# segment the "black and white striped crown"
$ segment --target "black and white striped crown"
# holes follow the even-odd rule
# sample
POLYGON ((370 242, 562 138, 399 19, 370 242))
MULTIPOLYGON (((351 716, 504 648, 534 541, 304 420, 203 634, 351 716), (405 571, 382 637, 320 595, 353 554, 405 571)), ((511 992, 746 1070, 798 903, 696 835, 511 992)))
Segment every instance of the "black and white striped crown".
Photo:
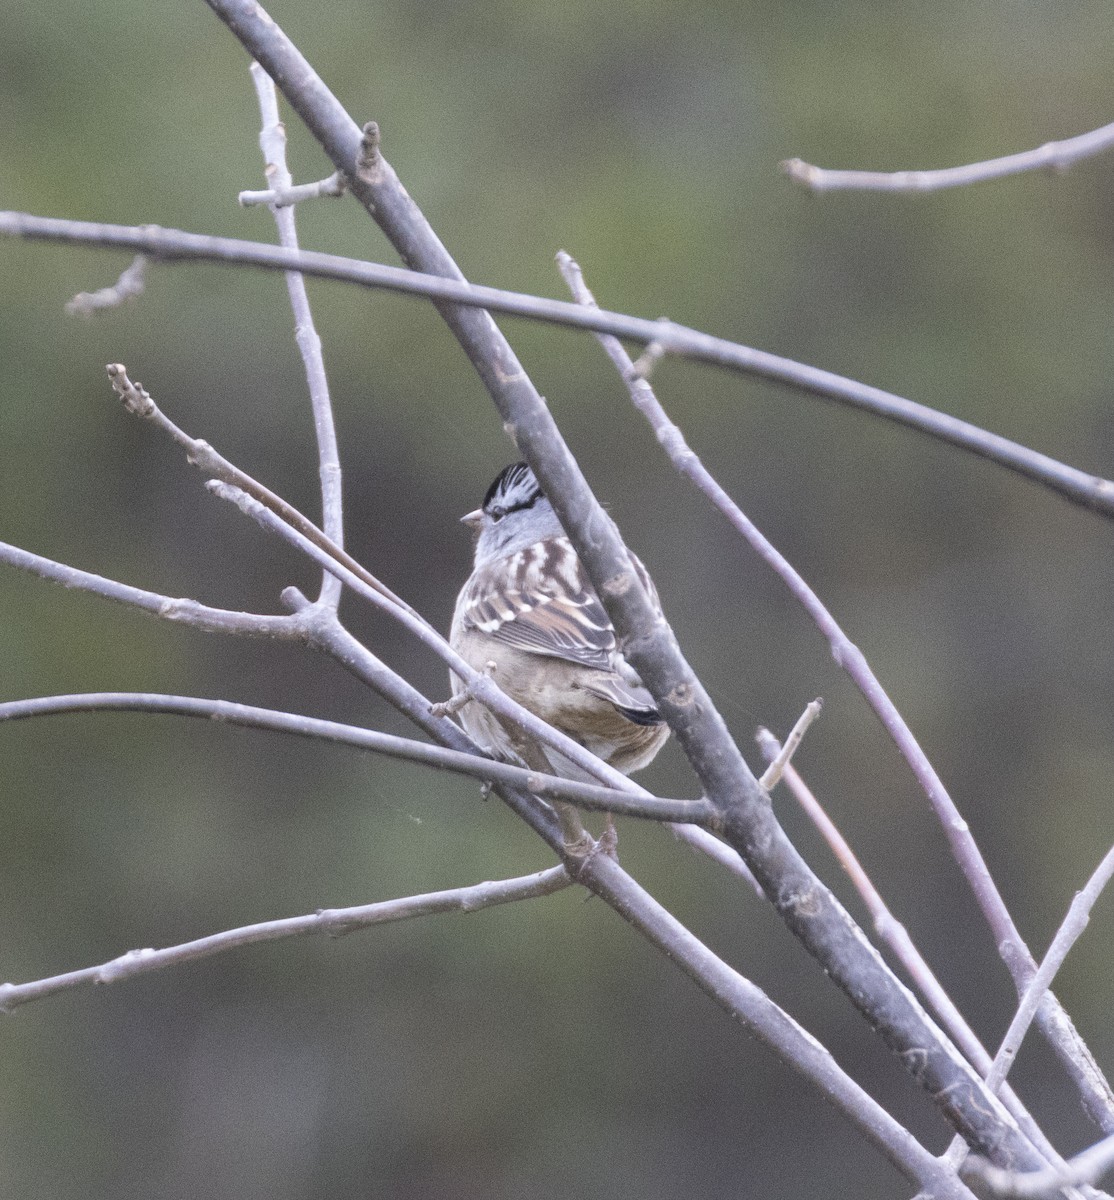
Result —
POLYGON ((525 462, 518 462, 506 467, 491 484, 484 498, 482 506, 484 512, 496 522, 510 513, 530 509, 543 497, 543 492, 531 468, 525 462))

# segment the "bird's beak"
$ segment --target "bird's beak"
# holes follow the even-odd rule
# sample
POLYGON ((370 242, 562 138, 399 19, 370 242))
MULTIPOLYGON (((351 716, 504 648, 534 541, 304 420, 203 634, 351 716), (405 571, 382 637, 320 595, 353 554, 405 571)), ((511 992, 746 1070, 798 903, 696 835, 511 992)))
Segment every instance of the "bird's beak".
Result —
POLYGON ((478 532, 483 520, 483 513, 482 509, 476 509, 460 518, 461 522, 467 526, 474 532, 478 532))

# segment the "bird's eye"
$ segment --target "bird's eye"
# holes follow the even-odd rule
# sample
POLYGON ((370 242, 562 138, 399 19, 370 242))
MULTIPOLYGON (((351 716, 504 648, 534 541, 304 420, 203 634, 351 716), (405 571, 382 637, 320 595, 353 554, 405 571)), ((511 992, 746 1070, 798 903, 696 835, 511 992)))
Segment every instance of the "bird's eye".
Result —
POLYGON ((496 507, 491 510, 490 514, 494 522, 499 522, 506 514, 506 510, 501 507, 496 507))

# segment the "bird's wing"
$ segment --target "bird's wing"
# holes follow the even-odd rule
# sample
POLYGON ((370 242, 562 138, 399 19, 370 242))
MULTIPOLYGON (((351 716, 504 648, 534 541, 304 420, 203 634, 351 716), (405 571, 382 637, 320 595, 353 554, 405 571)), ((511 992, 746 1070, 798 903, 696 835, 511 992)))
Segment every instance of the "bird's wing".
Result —
POLYGON ((506 560, 499 561, 474 574, 465 589, 462 617, 464 624, 509 645, 528 652, 564 660, 602 670, 611 670, 617 645, 613 626, 566 538, 560 537, 538 542, 506 560))

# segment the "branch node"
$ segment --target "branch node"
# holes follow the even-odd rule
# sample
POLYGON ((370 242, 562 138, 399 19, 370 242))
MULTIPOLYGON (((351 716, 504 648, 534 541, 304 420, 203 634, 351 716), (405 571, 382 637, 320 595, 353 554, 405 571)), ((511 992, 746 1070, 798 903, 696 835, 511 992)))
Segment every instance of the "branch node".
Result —
MULTIPOLYGON (((429 711, 432 716, 439 718, 454 716, 468 704, 477 699, 472 685, 466 683, 462 689, 448 700, 430 705, 429 711)), ((489 679, 493 677, 497 669, 497 662, 490 660, 485 663, 482 674, 485 679, 489 679)))
POLYGON ((136 964, 155 955, 155 950, 150 948, 131 950, 100 967, 93 978, 94 984, 108 984, 115 982, 117 978, 127 975, 136 964))
POLYGON ((380 153, 381 133, 377 122, 369 121, 363 126, 360 146, 357 154, 355 174, 361 182, 374 186, 381 183, 385 174, 384 161, 380 153))
POLYGON ((153 417, 158 411, 156 404, 141 383, 131 381, 128 376, 126 366, 121 363, 112 363, 105 366, 112 387, 123 403, 126 410, 133 415, 145 418, 153 417))
POLYGON ((648 344, 641 355, 631 364, 628 376, 628 380, 648 380, 657 364, 667 353, 666 347, 659 341, 655 340, 648 344))
POLYGON ((471 690, 467 688, 446 701, 431 704, 429 710, 431 716, 438 718, 454 716, 473 700, 471 690))
POLYGON ((119 276, 115 284, 90 292, 80 292, 65 304, 65 310, 68 314, 89 317, 98 310, 117 306, 142 294, 145 288, 145 275, 148 259, 142 254, 138 254, 119 276))
MULTIPOLYGON (((808 704, 783 744, 759 780, 760 786, 768 792, 779 782, 794 753, 800 744, 805 733, 820 715, 823 705, 823 698, 817 698, 808 704)), ((756 739, 763 748, 769 745, 776 745, 776 741, 770 731, 761 727, 756 734, 756 739)))
POLYGON ((187 449, 186 456, 188 463, 196 467, 201 471, 212 476, 221 477, 226 476, 225 465, 225 460, 214 450, 210 444, 202 439, 193 439, 187 449))
POLYGON ((313 602, 296 586, 287 586, 280 594, 280 600, 288 609, 295 613, 300 613, 313 606, 313 602))

